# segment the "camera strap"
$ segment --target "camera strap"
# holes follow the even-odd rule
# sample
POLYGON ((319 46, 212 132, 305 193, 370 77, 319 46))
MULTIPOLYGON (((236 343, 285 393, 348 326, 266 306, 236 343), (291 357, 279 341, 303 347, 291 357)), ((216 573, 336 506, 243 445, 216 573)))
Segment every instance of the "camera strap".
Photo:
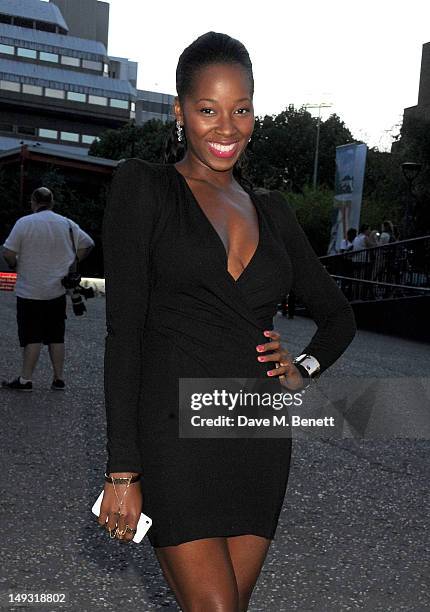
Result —
POLYGON ((74 239, 72 228, 71 224, 69 222, 69 232, 75 254, 75 258, 74 262, 70 265, 69 271, 77 271, 78 258, 77 257, 77 252, 74 239))

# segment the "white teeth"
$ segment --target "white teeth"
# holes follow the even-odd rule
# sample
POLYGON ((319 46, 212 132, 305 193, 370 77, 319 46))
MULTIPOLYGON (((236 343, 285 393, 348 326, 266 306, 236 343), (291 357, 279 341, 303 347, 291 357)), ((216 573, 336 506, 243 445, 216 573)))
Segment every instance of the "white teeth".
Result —
POLYGON ((211 142, 210 145, 220 151, 225 152, 230 151, 235 147, 237 143, 234 143, 230 145, 222 145, 217 143, 211 142))

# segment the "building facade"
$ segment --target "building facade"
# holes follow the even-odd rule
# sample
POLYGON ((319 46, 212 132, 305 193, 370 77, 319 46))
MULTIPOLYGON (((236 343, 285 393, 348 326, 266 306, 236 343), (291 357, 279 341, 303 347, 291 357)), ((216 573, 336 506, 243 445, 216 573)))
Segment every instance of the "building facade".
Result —
POLYGON ((49 0, 54 6, 58 7, 68 27, 68 31, 69 35, 101 42, 108 48, 109 20, 109 3, 98 0, 49 0))
POLYGON ((94 139, 105 130, 119 128, 133 119, 140 123, 154 117, 165 121, 174 119, 172 107, 174 96, 136 89, 138 64, 125 58, 109 57, 106 47, 109 23, 109 4, 96 0, 58 0, 54 3, 37 0, 0 0, 0 149, 9 149, 24 144, 40 143, 57 149, 86 154, 94 139))
POLYGON ((430 122, 430 42, 423 44, 419 89, 418 100, 417 105, 410 107, 404 109, 404 117, 413 116, 418 116, 430 122))

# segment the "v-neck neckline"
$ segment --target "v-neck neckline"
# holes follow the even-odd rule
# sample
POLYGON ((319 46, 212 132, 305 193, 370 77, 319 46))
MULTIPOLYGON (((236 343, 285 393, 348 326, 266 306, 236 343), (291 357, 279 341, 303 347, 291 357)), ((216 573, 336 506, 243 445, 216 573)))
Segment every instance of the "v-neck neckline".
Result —
POLYGON ((225 262, 225 271, 234 284, 238 284, 255 260, 261 246, 263 229, 263 218, 256 199, 252 191, 242 186, 244 190, 249 196, 251 201, 255 208, 258 222, 258 240, 257 245, 248 263, 243 269, 239 276, 235 279, 232 274, 228 271, 228 256, 229 256, 222 240, 214 226, 202 208, 194 194, 185 177, 176 167, 172 162, 171 166, 174 171, 182 181, 183 185, 205 221, 207 226, 213 235, 216 241, 221 248, 225 262))

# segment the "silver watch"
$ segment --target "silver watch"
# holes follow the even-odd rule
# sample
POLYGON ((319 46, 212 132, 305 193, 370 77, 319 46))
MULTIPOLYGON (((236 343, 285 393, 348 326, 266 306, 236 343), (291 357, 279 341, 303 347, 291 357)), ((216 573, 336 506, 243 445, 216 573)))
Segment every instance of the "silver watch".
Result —
POLYGON ((310 386, 313 380, 317 379, 320 374, 321 367, 319 362, 316 358, 311 355, 307 354, 302 354, 293 359, 294 364, 299 366, 298 370, 304 373, 304 379, 309 382, 303 387, 305 389, 310 386))

